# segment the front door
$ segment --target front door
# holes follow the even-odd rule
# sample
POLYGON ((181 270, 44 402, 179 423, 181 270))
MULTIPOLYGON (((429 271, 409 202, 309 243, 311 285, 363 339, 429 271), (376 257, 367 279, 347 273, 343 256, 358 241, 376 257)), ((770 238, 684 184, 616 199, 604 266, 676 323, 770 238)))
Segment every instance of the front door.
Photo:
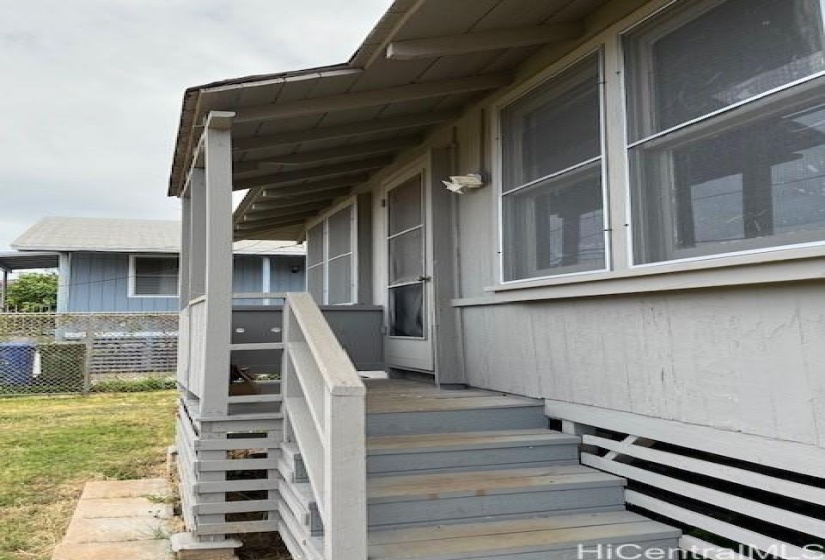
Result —
POLYGON ((386 290, 387 328, 385 350, 386 361, 390 367, 428 372, 433 372, 433 306, 430 280, 432 273, 432 262, 429 249, 431 233, 427 217, 427 192, 422 169, 387 185, 385 196, 386 250, 386 290))

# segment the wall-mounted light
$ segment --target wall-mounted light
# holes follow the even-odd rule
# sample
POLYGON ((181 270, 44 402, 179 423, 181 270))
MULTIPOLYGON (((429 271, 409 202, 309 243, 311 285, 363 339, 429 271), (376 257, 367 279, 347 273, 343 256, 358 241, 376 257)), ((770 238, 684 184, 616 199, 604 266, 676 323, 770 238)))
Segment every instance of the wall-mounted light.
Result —
POLYGON ((457 176, 450 176, 449 180, 442 181, 447 189, 458 194, 463 194, 467 190, 473 190, 481 188, 485 185, 482 175, 478 174, 467 174, 469 175, 457 176))

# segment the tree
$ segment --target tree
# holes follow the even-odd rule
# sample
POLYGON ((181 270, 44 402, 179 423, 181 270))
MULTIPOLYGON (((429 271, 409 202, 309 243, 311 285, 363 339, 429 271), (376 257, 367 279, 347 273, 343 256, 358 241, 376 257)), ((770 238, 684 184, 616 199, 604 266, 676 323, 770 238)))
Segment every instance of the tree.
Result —
POLYGON ((54 311, 57 305, 58 277, 57 273, 22 273, 19 278, 9 285, 6 300, 7 308, 23 312, 43 312, 54 311))

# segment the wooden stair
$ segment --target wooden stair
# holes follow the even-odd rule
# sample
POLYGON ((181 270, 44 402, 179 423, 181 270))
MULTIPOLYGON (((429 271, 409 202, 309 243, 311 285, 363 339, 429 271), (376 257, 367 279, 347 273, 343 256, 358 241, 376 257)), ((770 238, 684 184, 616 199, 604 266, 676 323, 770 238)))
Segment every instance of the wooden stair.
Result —
MULTIPOLYGON (((624 510, 624 479, 578 464, 579 438, 549 430, 541 401, 477 390, 447 391, 413 382, 390 380, 370 380, 367 401, 369 559, 414 560, 508 559, 533 560, 596 558, 598 546, 633 545, 634 552, 652 549, 676 550, 679 531, 624 510)), ((319 543, 314 560, 322 560, 319 536, 324 532, 297 449, 286 446, 283 454, 281 472, 290 479, 282 486, 284 502, 281 512, 290 533, 288 539, 319 543)))

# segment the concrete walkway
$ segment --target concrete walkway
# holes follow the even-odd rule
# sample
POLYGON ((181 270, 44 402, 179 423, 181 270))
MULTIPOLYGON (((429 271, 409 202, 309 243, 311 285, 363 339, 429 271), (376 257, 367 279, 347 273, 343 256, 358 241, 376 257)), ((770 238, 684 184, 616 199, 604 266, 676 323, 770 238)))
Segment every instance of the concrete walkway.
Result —
POLYGON ((174 557, 169 546, 170 522, 173 515, 172 506, 168 503, 169 487, 165 479, 145 479, 132 481, 104 481, 87 483, 64 538, 54 551, 52 560, 170 560, 174 557))

